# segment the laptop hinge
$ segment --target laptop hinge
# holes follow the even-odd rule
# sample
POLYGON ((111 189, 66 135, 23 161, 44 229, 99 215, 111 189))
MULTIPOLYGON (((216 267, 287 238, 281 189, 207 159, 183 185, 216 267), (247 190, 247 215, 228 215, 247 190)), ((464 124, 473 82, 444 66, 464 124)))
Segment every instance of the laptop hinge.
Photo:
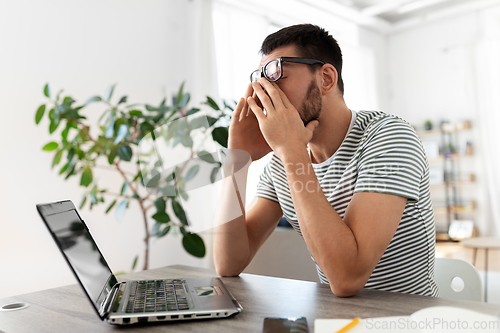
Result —
POLYGON ((99 312, 100 313, 102 317, 107 316, 111 311, 116 295, 118 292, 120 284, 115 284, 112 289, 108 294, 104 301, 102 303, 99 312))

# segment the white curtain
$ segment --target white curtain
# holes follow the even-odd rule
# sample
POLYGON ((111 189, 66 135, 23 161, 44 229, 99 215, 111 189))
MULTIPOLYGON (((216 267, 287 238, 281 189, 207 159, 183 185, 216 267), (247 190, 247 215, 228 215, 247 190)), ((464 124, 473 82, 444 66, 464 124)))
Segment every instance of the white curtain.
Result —
POLYGON ((486 221, 487 225, 492 227, 484 231, 490 234, 500 234, 500 136, 499 126, 500 120, 500 6, 494 10, 490 9, 480 14, 480 19, 482 26, 482 38, 478 43, 476 47, 477 88, 479 124, 482 156, 484 163, 484 178, 487 191, 488 205, 490 209, 490 214, 483 215, 492 221, 486 221))
POLYGON ((189 50, 193 53, 187 56, 190 66, 185 71, 195 76, 185 79, 189 81, 189 86, 193 87, 192 92, 193 102, 204 101, 207 95, 217 99, 219 93, 217 75, 217 69, 215 51, 215 45, 213 29, 212 10, 212 0, 193 0, 191 6, 191 12, 186 17, 189 22, 191 40, 185 41, 189 50))

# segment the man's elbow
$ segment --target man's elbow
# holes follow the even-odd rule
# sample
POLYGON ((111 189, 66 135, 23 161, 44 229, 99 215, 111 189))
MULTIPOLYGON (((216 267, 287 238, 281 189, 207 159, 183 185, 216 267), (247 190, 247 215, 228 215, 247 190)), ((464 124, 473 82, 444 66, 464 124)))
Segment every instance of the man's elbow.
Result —
POLYGON ((218 275, 222 277, 231 277, 238 276, 243 271, 246 266, 239 265, 226 263, 219 263, 215 262, 215 269, 218 275))
POLYGON ((330 283, 330 288, 333 294, 339 297, 349 297, 353 296, 363 289, 364 285, 360 285, 359 283, 355 283, 344 281, 345 282, 337 283, 330 283))
POLYGON ((216 271, 219 276, 224 277, 232 277, 237 276, 242 272, 241 270, 237 270, 225 268, 216 268, 216 271))

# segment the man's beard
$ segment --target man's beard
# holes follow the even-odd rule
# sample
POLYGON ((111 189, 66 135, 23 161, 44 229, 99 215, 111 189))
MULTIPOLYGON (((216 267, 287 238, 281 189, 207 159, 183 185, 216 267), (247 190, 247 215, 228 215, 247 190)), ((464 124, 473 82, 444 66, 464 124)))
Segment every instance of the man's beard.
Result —
POLYGON ((322 102, 321 93, 319 89, 315 80, 313 79, 310 84, 305 98, 302 104, 301 111, 303 112, 299 112, 301 118, 304 124, 304 127, 308 123, 313 120, 317 120, 320 115, 322 107, 322 102))

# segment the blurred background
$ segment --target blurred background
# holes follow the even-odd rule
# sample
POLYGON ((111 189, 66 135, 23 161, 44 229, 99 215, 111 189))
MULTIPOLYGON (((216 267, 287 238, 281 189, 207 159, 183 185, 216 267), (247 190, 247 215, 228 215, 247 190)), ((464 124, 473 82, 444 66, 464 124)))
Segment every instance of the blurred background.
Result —
MULTIPOLYGON (((458 256, 470 261, 472 256, 455 241, 476 236, 497 236, 500 229, 500 177, 498 173, 500 136, 497 126, 500 116, 500 0, 104 0, 69 1, 57 0, 34 0, 4 1, 0 3, 0 104, 2 108, 0 170, 0 298, 75 283, 74 278, 36 212, 35 204, 65 199, 80 203, 83 190, 75 176, 66 181, 51 166, 53 154, 42 151, 43 145, 53 140, 48 132, 49 120, 44 118, 39 126, 35 126, 35 111, 44 102, 43 87, 49 81, 54 92, 61 89, 81 103, 91 96, 104 94, 110 85, 116 84, 114 99, 128 94, 128 103, 159 104, 163 98, 172 99, 182 82, 191 94, 190 106, 198 106, 208 94, 219 102, 239 99, 244 92, 251 72, 258 67, 260 44, 267 35, 285 26, 300 23, 313 23, 325 28, 339 42, 344 58, 345 101, 353 110, 382 110, 402 117, 414 126, 421 138, 429 158, 438 240, 438 256, 458 256)), ((107 205, 81 209, 82 214, 114 272, 130 272, 133 259, 143 251, 141 212, 133 202, 119 223, 112 214, 104 214, 107 205)), ((315 271, 307 251, 287 256, 288 248, 272 237, 248 272, 315 280, 315 271), (302 256, 307 262, 306 276, 296 272, 305 270, 299 265, 293 269, 294 256, 302 256), (270 264, 276 259, 281 265, 270 264)), ((207 247, 207 255, 202 259, 191 256, 182 248, 180 235, 169 233, 165 238, 151 240, 150 268, 179 264, 213 268, 210 231, 200 233, 207 247)), ((266 158, 251 165, 246 201, 253 199, 259 175, 266 162, 266 158)), ((208 220, 216 212, 208 199, 197 207, 208 220)), ((88 106, 86 113, 90 125, 98 122, 99 106, 88 106)), ((122 182, 103 172, 97 175, 119 190, 122 182)), ((500 271, 499 257, 491 255, 489 269, 500 271)))

